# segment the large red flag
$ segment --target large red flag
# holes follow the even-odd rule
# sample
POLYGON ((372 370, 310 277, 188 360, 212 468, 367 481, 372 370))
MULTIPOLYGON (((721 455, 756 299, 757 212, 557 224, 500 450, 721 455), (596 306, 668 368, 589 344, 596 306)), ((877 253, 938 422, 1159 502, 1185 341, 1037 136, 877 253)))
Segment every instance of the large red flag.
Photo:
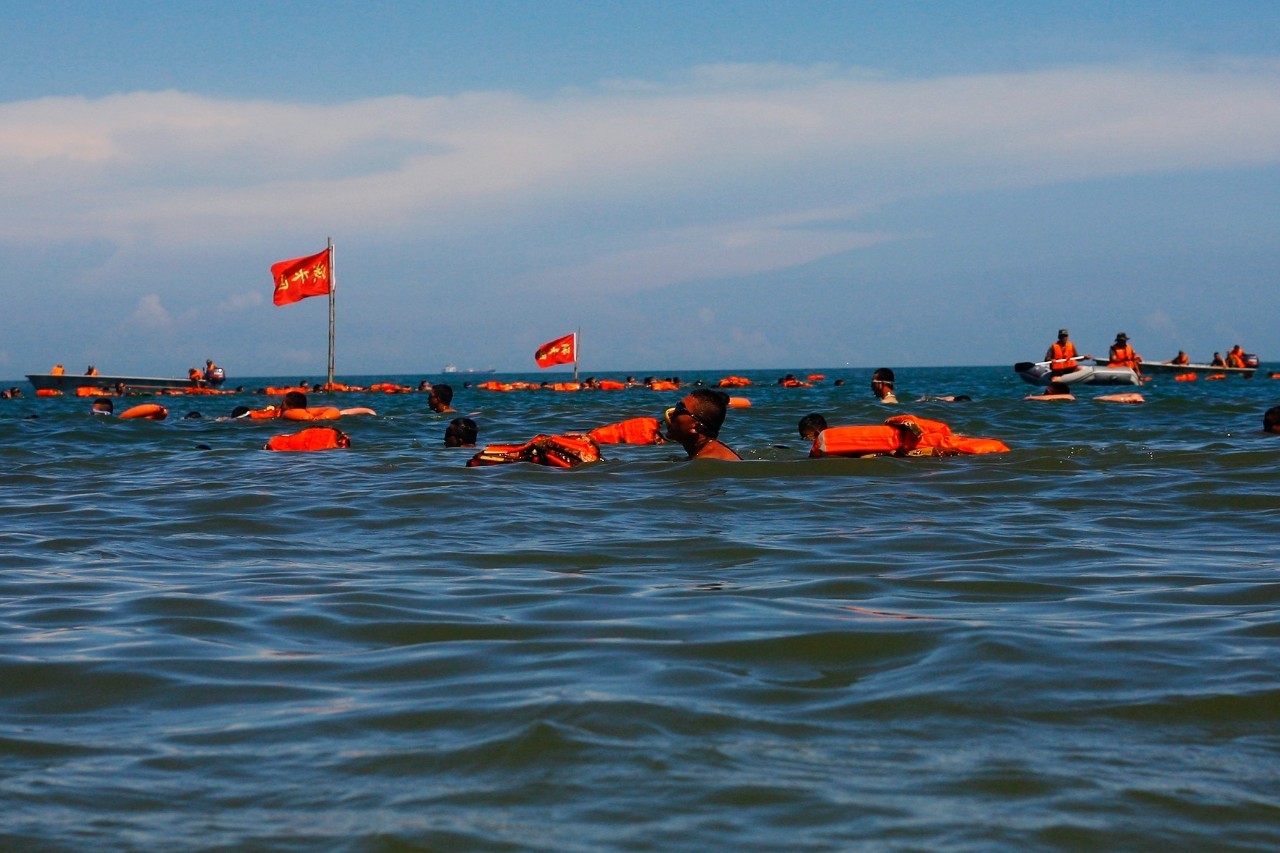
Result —
POLYGON ((558 364, 576 361, 576 333, 572 333, 547 343, 537 349, 535 353, 535 360, 540 368, 544 368, 558 364))
POLYGON ((307 297, 330 293, 331 275, 329 249, 313 255, 284 261, 272 265, 271 270, 275 285, 273 300, 275 305, 283 305, 293 303, 307 297))

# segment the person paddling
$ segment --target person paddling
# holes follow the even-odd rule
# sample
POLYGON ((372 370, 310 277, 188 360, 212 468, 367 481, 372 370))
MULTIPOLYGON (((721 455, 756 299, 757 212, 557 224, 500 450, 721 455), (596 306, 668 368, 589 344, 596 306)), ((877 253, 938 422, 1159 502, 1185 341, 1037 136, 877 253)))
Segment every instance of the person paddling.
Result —
POLYGON ((1077 358, 1092 360, 1092 355, 1078 356, 1074 343, 1069 340, 1069 331, 1065 328, 1061 328, 1058 333, 1057 341, 1050 346, 1046 353, 1045 358, 1049 365, 1052 376, 1057 377, 1074 371, 1078 368, 1077 358))

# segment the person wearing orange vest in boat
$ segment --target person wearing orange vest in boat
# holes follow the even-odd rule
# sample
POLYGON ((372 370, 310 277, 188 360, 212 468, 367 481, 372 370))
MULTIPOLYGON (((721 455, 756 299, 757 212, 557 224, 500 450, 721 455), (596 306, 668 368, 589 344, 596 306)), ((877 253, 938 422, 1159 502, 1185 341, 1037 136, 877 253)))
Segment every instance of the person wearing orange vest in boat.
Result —
POLYGON ((203 383, 204 379, 204 374, 199 368, 191 367, 188 372, 189 381, 197 385, 203 383))
POLYGON ((55 364, 50 371, 51 375, 63 375, 65 372, 63 365, 59 364, 55 364))
POLYGON ((1170 364, 1182 366, 1191 364, 1189 357, 1183 350, 1179 350, 1177 356, 1171 360, 1170 364))
POLYGON ((729 406, 729 396, 723 392, 707 388, 698 388, 682 398, 676 406, 666 410, 667 438, 681 445, 690 459, 715 459, 729 461, 741 461, 741 456, 717 439, 729 406))
POLYGON ((100 375, 96 367, 92 365, 88 365, 84 375, 89 376, 95 376, 100 375))
POLYGON ((1226 366, 1232 368, 1245 368, 1244 352, 1238 343, 1229 352, 1226 358, 1226 366))
POLYGON ((1127 333, 1121 332, 1116 335, 1115 341, 1110 348, 1108 366, 1113 367, 1128 367, 1139 373, 1142 359, 1128 343, 1127 333))
POLYGON ((1075 371, 1078 366, 1077 359, 1093 359, 1090 355, 1079 356, 1074 344, 1069 339, 1069 331, 1063 327, 1059 331, 1057 341, 1052 344, 1046 352, 1045 359, 1049 364, 1052 376, 1058 376, 1075 371))

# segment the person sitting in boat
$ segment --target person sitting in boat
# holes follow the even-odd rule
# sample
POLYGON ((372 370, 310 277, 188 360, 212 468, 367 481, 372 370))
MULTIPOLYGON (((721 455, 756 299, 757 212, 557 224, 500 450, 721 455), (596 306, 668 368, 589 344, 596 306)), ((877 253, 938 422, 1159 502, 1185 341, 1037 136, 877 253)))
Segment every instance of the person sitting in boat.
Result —
POLYGON ((1115 342, 1110 346, 1108 367, 1127 367, 1140 374, 1141 357, 1136 353, 1128 342, 1127 333, 1121 332, 1116 335, 1115 342))
POLYGON ((55 364, 50 371, 51 375, 63 375, 65 372, 63 365, 59 364, 55 364))
POLYGON ((461 417, 452 420, 446 429, 444 435, 444 445, 451 448, 456 447, 471 448, 475 447, 478 436, 478 428, 475 422, 469 418, 461 417))
POLYGON ((898 405, 899 401, 894 392, 894 385, 895 377, 892 370, 888 368, 879 368, 874 371, 871 383, 873 393, 881 403, 898 405))
POLYGON ((198 367, 190 367, 188 373, 188 378, 191 383, 198 386, 204 382, 204 374, 198 367))
POLYGON ((203 372, 203 379, 210 384, 214 384, 219 383, 225 380, 225 371, 214 363, 211 359, 207 359, 205 368, 203 372))
POLYGON ((1183 350, 1179 350, 1177 355, 1169 362, 1174 365, 1184 366, 1191 364, 1188 356, 1183 350))
POLYGON ((677 405, 666 410, 667 438, 681 445, 690 459, 715 459, 729 461, 740 461, 741 457, 729 447, 718 440, 718 435, 725 419, 729 405, 729 394, 709 388, 697 388, 681 399, 677 405))
POLYGON ((95 376, 99 375, 99 371, 97 369, 94 365, 90 364, 87 367, 84 375, 89 376, 95 376))
POLYGON ((1271 433, 1280 434, 1280 406, 1276 406, 1269 409, 1264 413, 1263 420, 1263 430, 1271 433))
POLYGON ((429 408, 434 412, 438 413, 455 412, 456 410, 451 405, 453 394, 453 390, 451 386, 445 383, 441 383, 433 386, 429 394, 428 401, 429 408))
POLYGON ((1229 352, 1226 358, 1226 366, 1230 368, 1244 368, 1246 365, 1243 351, 1240 345, 1236 344, 1229 352))
POLYGON ((1227 365, 1220 353, 1215 351, 1212 361, 1210 362, 1210 366, 1217 367, 1226 367, 1227 365))
POLYGON ((1076 370, 1078 366, 1077 359, 1093 360, 1091 355, 1079 356, 1073 342, 1069 341, 1069 331, 1065 328, 1061 328, 1058 333, 1057 341, 1050 346, 1045 355, 1045 361, 1049 364, 1051 375, 1056 377, 1076 370))

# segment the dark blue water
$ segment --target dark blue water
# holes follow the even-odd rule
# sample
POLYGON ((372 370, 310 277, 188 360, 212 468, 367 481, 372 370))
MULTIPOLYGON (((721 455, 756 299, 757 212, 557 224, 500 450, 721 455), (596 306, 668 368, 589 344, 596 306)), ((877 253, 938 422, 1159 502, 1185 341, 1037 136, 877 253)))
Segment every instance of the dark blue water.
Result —
MULTIPOLYGON (((746 388, 753 408, 732 411, 722 437, 750 461, 688 464, 673 446, 605 448, 606 462, 564 472, 529 465, 467 470, 469 452, 441 446, 446 417, 429 413, 424 395, 343 395, 339 404, 377 408, 378 418, 343 419, 351 450, 277 455, 259 449, 280 424, 177 420, 192 408, 213 416, 262 397, 166 398, 174 417, 162 423, 89 417, 84 398, 0 400, 0 848, 18 850, 147 849, 383 850, 1048 849, 1275 850, 1280 844, 1280 436, 1260 433, 1261 412, 1280 401, 1280 381, 1153 382, 1141 407, 1092 402, 1034 403, 1007 367, 899 370, 899 408, 873 403, 866 371, 831 371, 816 389, 746 388), (897 410, 945 421, 960 433, 1004 439, 1011 454, 949 459, 807 460, 795 422, 814 410, 834 424, 877 423, 897 410), (925 393, 970 393, 973 403, 907 402, 925 393)), ((482 445, 661 413, 679 392, 493 393, 460 388, 454 404, 480 424, 482 445)), ((714 380, 730 371, 685 371, 681 378, 714 380)), ((747 374, 772 384, 781 372, 747 374)))

